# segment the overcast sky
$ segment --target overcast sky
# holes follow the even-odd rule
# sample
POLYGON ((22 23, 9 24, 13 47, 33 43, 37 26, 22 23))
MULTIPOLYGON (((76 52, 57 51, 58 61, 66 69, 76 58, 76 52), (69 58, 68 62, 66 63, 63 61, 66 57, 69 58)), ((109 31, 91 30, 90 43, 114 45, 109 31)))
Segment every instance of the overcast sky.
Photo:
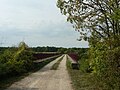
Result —
POLYGON ((79 38, 79 33, 75 31, 72 27, 72 25, 67 22, 66 21, 66 17, 62 15, 61 14, 59 10, 56 6, 56 1, 58 0, 0 0, 0 46, 12 46, 17 45, 20 41, 24 41, 30 46, 48 46, 67 47, 86 47, 88 46, 87 42, 81 41, 82 42, 77 41, 77 38, 79 38))

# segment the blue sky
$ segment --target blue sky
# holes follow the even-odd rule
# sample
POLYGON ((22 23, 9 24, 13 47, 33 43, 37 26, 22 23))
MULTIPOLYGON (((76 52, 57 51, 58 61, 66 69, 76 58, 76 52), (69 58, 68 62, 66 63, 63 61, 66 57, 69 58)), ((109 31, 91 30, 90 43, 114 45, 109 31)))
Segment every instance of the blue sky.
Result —
POLYGON ((57 0, 0 0, 0 46, 10 46, 19 45, 17 44, 21 41, 25 41, 29 46, 48 46, 67 47, 87 47, 88 45, 88 43, 84 41, 77 41, 78 36, 79 38, 79 33, 75 31, 72 27, 72 25, 67 22, 66 21, 66 17, 62 15, 61 14, 59 10, 56 6, 56 4, 57 0))

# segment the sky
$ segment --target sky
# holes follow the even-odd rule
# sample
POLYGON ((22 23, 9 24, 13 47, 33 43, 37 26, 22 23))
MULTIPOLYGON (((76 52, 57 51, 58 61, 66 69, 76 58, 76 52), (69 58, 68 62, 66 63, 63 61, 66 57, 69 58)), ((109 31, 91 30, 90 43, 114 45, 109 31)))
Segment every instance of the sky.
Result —
POLYGON ((88 47, 88 42, 82 41, 77 41, 77 38, 79 38, 79 33, 73 29, 71 24, 67 22, 66 21, 66 17, 62 15, 56 5, 57 0, 0 0, 0 46, 16 46, 22 41, 26 42, 28 46, 32 47, 41 46, 47 46, 66 47, 88 47))

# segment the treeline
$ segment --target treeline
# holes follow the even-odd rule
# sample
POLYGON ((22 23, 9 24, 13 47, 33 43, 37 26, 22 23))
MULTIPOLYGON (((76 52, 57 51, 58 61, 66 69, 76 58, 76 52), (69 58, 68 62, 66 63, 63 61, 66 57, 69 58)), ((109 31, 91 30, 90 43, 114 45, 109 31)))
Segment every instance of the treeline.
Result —
MULTIPOLYGON (((77 47, 69 48, 59 47, 45 46, 47 47, 43 46, 44 47, 37 46, 39 47, 28 47, 29 50, 33 52, 56 52, 64 54, 62 53, 68 53, 72 52, 77 53, 75 52, 79 53, 77 52, 83 52, 89 48, 75 48, 77 47)), ((14 49, 12 50, 19 48, 17 47, 0 47, 0 53, 3 53, 5 50, 10 49, 14 49)))
POLYGON ((0 54, 2 54, 5 50, 9 48, 10 47, 0 47, 0 54))
POLYGON ((87 48, 77 48, 75 47, 71 48, 57 47, 49 47, 51 46, 42 47, 38 46, 40 47, 30 47, 30 49, 34 52, 55 52, 63 54, 66 53, 66 54, 71 53, 75 53, 81 55, 78 53, 82 53, 87 51, 89 49, 87 48))
MULTIPOLYGON (((61 47, 55 47, 45 46, 47 47, 43 46, 44 47, 37 46, 39 47, 28 47, 29 49, 30 50, 34 52, 58 52, 60 48, 63 48, 61 47)), ((17 47, 0 47, 0 53, 2 53, 7 49, 12 48, 10 49, 19 48, 17 47)))
POLYGON ((35 52, 57 52, 59 48, 55 47, 51 47, 47 46, 46 47, 42 47, 38 46, 40 47, 31 47, 31 50, 35 52))
POLYGON ((89 48, 78 48, 74 47, 72 48, 60 48, 59 47, 58 52, 67 54, 72 53, 76 53, 74 54, 80 55, 85 52, 88 51, 89 48))

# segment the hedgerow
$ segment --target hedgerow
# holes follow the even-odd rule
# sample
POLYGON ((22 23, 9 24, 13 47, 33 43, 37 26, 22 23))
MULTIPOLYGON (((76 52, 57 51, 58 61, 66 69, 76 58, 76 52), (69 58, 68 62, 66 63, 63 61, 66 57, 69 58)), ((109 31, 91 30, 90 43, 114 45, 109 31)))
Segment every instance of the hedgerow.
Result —
POLYGON ((0 56, 0 78, 2 79, 11 75, 15 75, 23 73, 28 71, 32 68, 33 64, 33 60, 32 62, 33 59, 31 51, 30 53, 29 51, 26 44, 22 42, 23 43, 19 43, 21 44, 18 48, 14 49, 8 49, 3 52, 0 56))

